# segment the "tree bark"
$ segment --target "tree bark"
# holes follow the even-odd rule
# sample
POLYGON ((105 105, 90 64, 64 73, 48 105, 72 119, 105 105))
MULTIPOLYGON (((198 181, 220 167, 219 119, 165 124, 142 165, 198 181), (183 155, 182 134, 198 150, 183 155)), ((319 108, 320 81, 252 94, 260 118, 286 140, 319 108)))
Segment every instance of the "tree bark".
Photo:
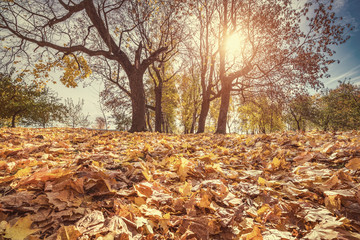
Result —
POLYGON ((132 124, 130 129, 129 132, 141 132, 146 131, 146 120, 145 115, 146 111, 145 94, 143 80, 143 74, 136 72, 135 73, 129 76, 130 88, 131 92, 132 112, 132 124))
POLYGON ((230 102, 231 86, 231 84, 227 83, 223 84, 222 83, 221 100, 220 110, 219 113, 217 127, 216 133, 221 134, 225 134, 226 132, 226 128, 228 111, 230 102))
POLYGON ((162 127, 162 85, 160 82, 158 86, 155 86, 155 131, 158 132, 162 132, 161 125, 162 127))
POLYGON ((202 100, 201 110, 200 113, 198 125, 198 129, 197 133, 203 133, 205 130, 206 119, 210 108, 210 102, 209 98, 204 96, 202 100))

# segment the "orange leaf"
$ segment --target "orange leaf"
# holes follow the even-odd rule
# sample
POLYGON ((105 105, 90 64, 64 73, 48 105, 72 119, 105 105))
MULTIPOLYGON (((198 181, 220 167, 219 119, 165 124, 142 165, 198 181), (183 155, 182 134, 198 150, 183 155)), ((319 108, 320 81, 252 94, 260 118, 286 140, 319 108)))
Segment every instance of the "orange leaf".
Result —
POLYGON ((246 240, 262 240, 263 238, 261 234, 261 230, 256 226, 255 225, 251 233, 247 234, 246 236, 246 240))
POLYGON ((360 158, 355 158, 351 159, 345 166, 349 169, 354 170, 359 170, 360 168, 360 158))

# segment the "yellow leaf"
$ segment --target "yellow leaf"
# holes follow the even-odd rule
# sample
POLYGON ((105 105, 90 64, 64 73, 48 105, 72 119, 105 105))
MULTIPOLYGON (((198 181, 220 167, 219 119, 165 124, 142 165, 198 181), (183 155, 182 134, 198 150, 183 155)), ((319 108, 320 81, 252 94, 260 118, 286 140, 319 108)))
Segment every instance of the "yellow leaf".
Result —
POLYGON ((341 208, 341 200, 339 196, 337 195, 329 195, 325 198, 324 202, 327 209, 332 210, 330 211, 337 209, 335 210, 340 210, 341 208))
POLYGON ((143 152, 148 153, 154 151, 151 145, 147 143, 145 143, 144 147, 143 152))
POLYGON ((204 208, 209 208, 211 203, 211 199, 209 198, 211 198, 208 193, 204 191, 205 192, 202 192, 201 200, 200 201, 197 205, 199 206, 197 207, 204 208))
POLYGON ((265 179, 261 177, 259 177, 258 180, 258 184, 262 186, 263 186, 267 185, 268 181, 265 179))
POLYGON ((69 226, 63 226, 59 229, 57 235, 58 233, 56 240, 74 240, 78 239, 81 235, 81 233, 77 230, 75 226, 71 225, 69 226))
POLYGON ((15 178, 20 178, 28 175, 31 171, 31 167, 26 167, 26 168, 18 170, 16 174, 15 175, 14 174, 15 178))
POLYGON ((275 170, 276 169, 283 167, 285 164, 286 163, 284 159, 280 159, 276 157, 274 157, 272 162, 272 166, 275 170))
POLYGON ((187 181, 184 185, 179 187, 179 192, 180 192, 182 196, 189 196, 191 194, 192 184, 188 182, 187 181))
POLYGON ((103 167, 103 163, 101 162, 96 161, 92 161, 92 165, 96 167, 101 168, 103 167))
POLYGON ((29 214, 27 217, 21 218, 12 226, 11 227, 8 225, 5 231, 5 238, 8 238, 14 240, 22 240, 24 239, 31 234, 32 234, 38 231, 38 229, 30 229, 31 223, 32 225, 31 217, 29 214))
POLYGON ((163 219, 167 220, 171 220, 170 219, 171 216, 169 212, 163 215, 163 219))
POLYGON ((190 170, 190 164, 189 160, 188 160, 185 158, 181 157, 180 160, 180 164, 179 168, 177 172, 179 176, 181 181, 185 181, 186 178, 188 173, 190 170))
POLYGON ((266 211, 270 209, 270 206, 268 204, 264 204, 261 208, 257 210, 257 214, 260 216, 266 212, 266 211))

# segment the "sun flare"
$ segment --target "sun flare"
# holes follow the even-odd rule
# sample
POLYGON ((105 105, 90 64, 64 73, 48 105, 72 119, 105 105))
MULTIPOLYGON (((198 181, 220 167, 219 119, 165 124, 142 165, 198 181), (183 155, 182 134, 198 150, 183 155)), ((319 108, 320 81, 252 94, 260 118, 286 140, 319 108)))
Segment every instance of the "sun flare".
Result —
POLYGON ((236 56, 234 55, 240 54, 241 50, 244 46, 244 38, 241 34, 237 33, 235 33, 228 36, 226 42, 226 51, 230 54, 236 56))

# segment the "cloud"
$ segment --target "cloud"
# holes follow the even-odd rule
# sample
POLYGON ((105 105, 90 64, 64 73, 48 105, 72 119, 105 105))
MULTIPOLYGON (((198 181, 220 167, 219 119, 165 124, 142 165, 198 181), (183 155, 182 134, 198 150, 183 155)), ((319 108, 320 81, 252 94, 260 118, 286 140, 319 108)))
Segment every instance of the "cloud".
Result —
POLYGON ((334 10, 336 14, 337 13, 344 10, 345 6, 347 6, 348 0, 336 0, 333 5, 334 6, 334 10))
POLYGON ((342 74, 341 75, 330 78, 329 81, 326 82, 327 85, 335 83, 339 81, 341 81, 347 79, 351 79, 352 82, 356 82, 356 81, 360 80, 360 65, 359 65, 342 74))

